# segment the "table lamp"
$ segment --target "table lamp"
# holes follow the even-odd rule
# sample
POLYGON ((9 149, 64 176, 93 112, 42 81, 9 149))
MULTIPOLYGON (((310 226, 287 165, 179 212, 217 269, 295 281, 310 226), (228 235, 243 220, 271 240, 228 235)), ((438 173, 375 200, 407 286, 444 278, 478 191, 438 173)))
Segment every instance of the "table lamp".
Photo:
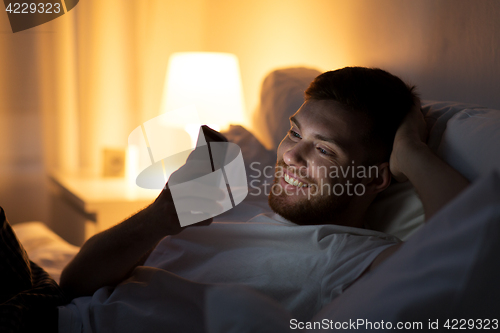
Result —
POLYGON ((238 60, 235 55, 227 53, 205 52, 183 52, 171 54, 169 62, 161 107, 161 114, 189 106, 195 106, 201 123, 195 123, 185 124, 180 118, 179 123, 170 122, 170 126, 181 127, 190 134, 193 147, 201 124, 205 124, 218 131, 227 129, 230 124, 242 124, 244 120, 244 108, 241 78, 238 60))
POLYGON ((143 185, 147 188, 151 188, 167 180, 171 173, 183 164, 190 150, 195 147, 201 125, 205 124, 218 131, 227 129, 230 124, 240 124, 244 122, 244 111, 241 79, 237 57, 227 53, 197 52, 186 52, 184 53, 174 53, 170 58, 166 78, 160 115, 147 121, 132 132, 129 137, 128 177, 132 180, 140 173, 137 182, 140 178, 146 183, 155 185, 143 185))

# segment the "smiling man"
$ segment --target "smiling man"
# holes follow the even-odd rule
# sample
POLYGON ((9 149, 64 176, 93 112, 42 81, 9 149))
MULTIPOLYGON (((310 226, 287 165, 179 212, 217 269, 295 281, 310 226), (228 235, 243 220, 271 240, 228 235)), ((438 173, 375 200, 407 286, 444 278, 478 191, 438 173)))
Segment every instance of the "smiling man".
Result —
POLYGON ((278 148, 277 175, 269 199, 270 207, 280 215, 298 224, 335 224, 362 228, 364 213, 377 194, 390 184, 389 158, 395 133, 404 116, 411 110, 415 96, 412 89, 398 78, 382 70, 354 67, 324 73, 315 79, 305 93, 306 102, 290 119, 290 130, 278 148))
MULTIPOLYGON (((181 228, 168 185, 150 206, 116 226, 90 238, 61 274, 61 287, 70 297, 93 296, 77 298, 69 305, 59 309, 59 327, 86 331, 149 331, 162 330, 202 332, 206 329, 203 312, 205 292, 214 286, 227 285, 248 287, 277 301, 297 319, 307 320, 349 287, 366 272, 372 269, 398 249, 401 243, 395 237, 363 228, 366 210, 378 193, 388 187, 392 177, 399 181, 411 180, 421 198, 427 219, 468 185, 468 181, 432 153, 425 143, 426 130, 418 99, 410 88, 398 78, 382 70, 357 67, 349 67, 319 75, 305 92, 306 101, 290 120, 291 129, 279 146, 275 179, 268 203, 275 213, 264 213, 243 221, 207 220, 197 225, 181 228)), ((221 209, 214 199, 219 196, 218 190, 207 188, 191 195, 207 199, 204 207, 193 207, 214 214, 221 209)), ((196 164, 188 159, 185 168, 196 168, 196 164)))

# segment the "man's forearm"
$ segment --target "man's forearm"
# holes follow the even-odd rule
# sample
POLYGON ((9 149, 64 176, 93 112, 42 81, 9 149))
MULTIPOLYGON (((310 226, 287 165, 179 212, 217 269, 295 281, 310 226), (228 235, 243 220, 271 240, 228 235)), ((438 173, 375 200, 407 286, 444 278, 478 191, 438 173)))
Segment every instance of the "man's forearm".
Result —
MULTIPOLYGON (((166 236, 179 234, 184 228, 180 224, 175 205, 168 184, 155 201, 148 207, 121 223, 90 238, 83 246, 80 251, 75 257, 65 268, 62 273, 60 283, 63 290, 71 297, 91 295, 98 289, 104 286, 114 286, 124 280, 158 242, 166 236)), ((222 207, 216 200, 224 198, 224 191, 210 186, 197 188, 196 192, 190 193, 186 198, 211 199, 202 207, 196 207, 196 211, 201 210, 206 214, 206 219, 202 221, 186 227, 199 226, 206 226, 211 223, 213 214, 220 214, 222 207)), ((188 159, 186 164, 176 172, 182 171, 185 177, 196 174, 196 166, 200 164, 195 160, 188 159)))
POLYGON ((90 295, 102 286, 115 285, 125 279, 145 254, 164 237, 169 234, 168 228, 164 227, 165 223, 159 219, 163 218, 152 205, 151 205, 123 222, 90 238, 83 246, 80 251, 62 272, 60 284, 64 291, 71 297, 90 295))
POLYGON ((450 201, 459 193, 469 185, 469 181, 458 172, 433 153, 428 146, 420 142, 412 142, 406 144, 400 153, 398 157, 401 170, 414 186, 423 204, 426 219, 428 219, 450 201))

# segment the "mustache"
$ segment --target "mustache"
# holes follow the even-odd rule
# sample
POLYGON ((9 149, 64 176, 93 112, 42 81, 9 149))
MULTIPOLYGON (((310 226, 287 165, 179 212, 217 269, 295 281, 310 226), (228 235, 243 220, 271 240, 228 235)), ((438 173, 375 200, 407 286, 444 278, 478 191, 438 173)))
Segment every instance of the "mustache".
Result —
POLYGON ((315 180, 308 176, 307 169, 305 168, 298 168, 288 166, 282 159, 276 162, 275 171, 275 181, 276 181, 281 177, 284 175, 284 170, 288 170, 292 175, 295 175, 299 177, 310 185, 315 184, 317 185, 317 182, 315 180), (306 170, 305 174, 304 176, 302 171, 300 170, 306 170))

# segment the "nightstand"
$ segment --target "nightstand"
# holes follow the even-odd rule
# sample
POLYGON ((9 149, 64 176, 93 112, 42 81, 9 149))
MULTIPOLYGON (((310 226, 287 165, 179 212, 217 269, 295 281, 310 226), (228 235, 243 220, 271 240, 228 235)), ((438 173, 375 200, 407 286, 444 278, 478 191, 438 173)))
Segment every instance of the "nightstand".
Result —
POLYGON ((152 203, 162 190, 150 190, 140 188, 134 184, 129 184, 125 178, 89 178, 69 176, 53 172, 50 176, 50 203, 51 219, 49 226, 58 234, 72 244, 80 246, 94 234, 109 228, 121 222, 141 209, 152 203))

